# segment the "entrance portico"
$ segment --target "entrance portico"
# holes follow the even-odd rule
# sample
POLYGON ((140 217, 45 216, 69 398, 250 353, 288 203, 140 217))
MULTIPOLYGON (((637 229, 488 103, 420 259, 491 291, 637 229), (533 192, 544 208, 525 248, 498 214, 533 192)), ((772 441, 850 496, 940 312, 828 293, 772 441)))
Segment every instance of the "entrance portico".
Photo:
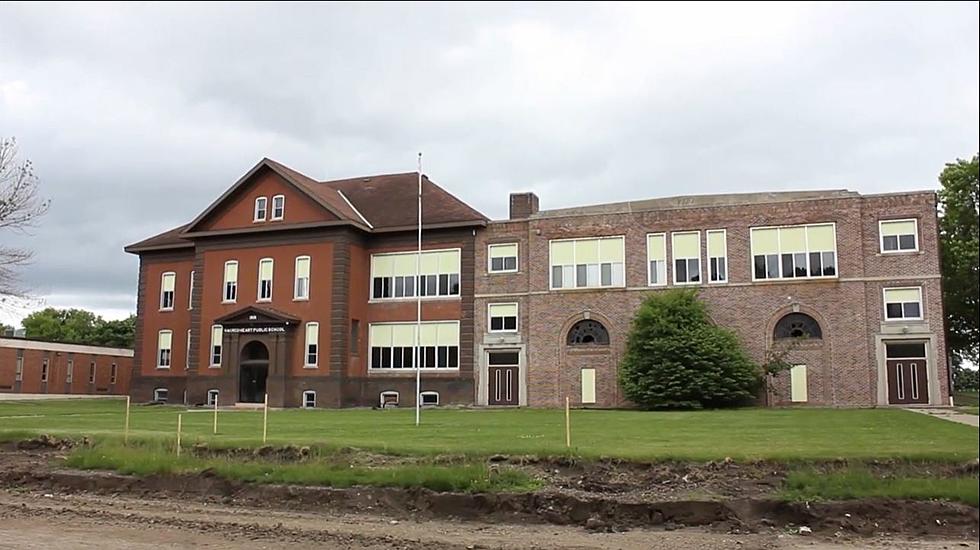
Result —
POLYGON ((228 374, 235 379, 235 394, 239 402, 250 403, 262 403, 268 393, 269 405, 275 407, 285 406, 285 393, 288 365, 295 327, 300 324, 300 320, 290 315, 272 308, 252 305, 217 319, 214 323, 222 325, 222 346, 227 352, 227 358, 223 363, 228 366, 228 374))

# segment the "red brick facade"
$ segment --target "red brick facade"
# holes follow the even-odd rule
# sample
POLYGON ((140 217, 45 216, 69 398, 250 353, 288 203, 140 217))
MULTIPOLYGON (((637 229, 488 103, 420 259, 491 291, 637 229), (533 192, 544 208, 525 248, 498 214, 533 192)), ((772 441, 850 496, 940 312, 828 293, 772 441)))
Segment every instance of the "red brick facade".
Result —
MULTIPOLYGON (((735 330, 754 360, 761 361, 772 344, 775 325, 786 313, 799 312, 812 316, 822 328, 822 338, 802 341, 788 357, 793 363, 806 365, 807 404, 835 406, 871 406, 889 403, 885 390, 884 342, 924 342, 928 351, 928 404, 948 404, 949 389, 940 286, 935 194, 930 192, 867 196, 835 191, 825 195, 785 194, 758 196, 702 197, 540 212, 519 200, 518 219, 491 223, 478 237, 476 265, 476 341, 477 403, 488 403, 487 351, 512 350, 521 352, 521 405, 549 407, 562 405, 567 395, 573 404, 582 405, 582 368, 595 368, 595 406, 610 407, 628 405, 617 384, 617 368, 634 313, 647 294, 674 287, 670 233, 700 230, 702 283, 696 285, 715 322, 735 330), (833 222, 836 228, 837 276, 831 278, 754 281, 750 244, 750 228, 833 222), (552 239, 625 236, 625 285, 619 288, 550 290, 549 243, 552 239), (884 321, 883 289, 887 287, 922 287, 922 321, 884 321), (879 236, 879 220, 915 218, 918 229, 918 252, 881 254, 879 236), (707 279, 706 230, 727 231, 728 282, 703 282, 707 279), (666 233, 667 286, 648 287, 647 233, 666 233), (575 346, 565 343, 569 329, 580 319, 598 319, 609 332, 610 346, 575 346), (519 303, 519 330, 513 334, 489 333, 487 326, 488 303, 519 303), (518 243, 518 273, 489 274, 487 246, 496 243, 518 243)), ((775 403, 790 402, 789 373, 776 378, 775 403)))
POLYGON ((129 393, 133 366, 133 350, 40 341, 24 338, 0 337, 0 393, 79 395, 125 395, 129 393))

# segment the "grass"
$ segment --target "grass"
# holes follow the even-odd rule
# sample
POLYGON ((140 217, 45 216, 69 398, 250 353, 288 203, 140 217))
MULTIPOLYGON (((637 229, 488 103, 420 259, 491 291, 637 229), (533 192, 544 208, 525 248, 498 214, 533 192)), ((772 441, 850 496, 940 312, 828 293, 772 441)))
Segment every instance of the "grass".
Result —
POLYGON ((920 500, 945 500, 965 503, 976 507, 980 502, 980 490, 977 477, 936 478, 918 477, 880 477, 860 468, 831 473, 811 471, 801 471, 790 473, 787 478, 782 497, 792 500, 848 500, 866 498, 886 498, 920 500))
MULTIPOLYGON (((432 409, 422 411, 422 426, 414 427, 414 410, 270 410, 268 431, 270 444, 305 444, 327 449, 353 447, 390 454, 417 455, 457 454, 475 458, 494 454, 575 455, 587 458, 611 457, 635 460, 666 460, 703 461, 723 459, 796 461, 901 459, 906 460, 959 461, 978 457, 978 431, 974 428, 899 409, 841 409, 797 408, 672 412, 572 410, 572 449, 564 448, 564 413, 560 410, 526 409, 478 410, 432 409)), ((68 400, 36 402, 0 402, 0 441, 44 433, 73 437, 88 435, 101 442, 122 436, 124 402, 105 400, 68 400)), ((133 406, 130 425, 131 440, 173 441, 178 413, 183 413, 184 440, 189 444, 200 441, 216 446, 261 446, 262 414, 256 411, 221 411, 218 436, 212 435, 212 413, 171 406, 133 406)))
POLYGON ((976 415, 980 414, 980 392, 974 391, 962 391, 960 392, 954 392, 954 402, 958 411, 970 414, 976 415))
POLYGON ((308 461, 291 463, 223 458, 199 458, 186 454, 176 457, 172 448, 162 443, 144 443, 126 446, 115 443, 105 443, 72 451, 66 462, 70 468, 112 470, 122 473, 142 476, 163 475, 198 474, 206 470, 213 474, 227 479, 256 483, 274 483, 343 488, 356 486, 399 487, 423 487, 437 491, 471 492, 530 491, 538 487, 538 482, 523 472, 511 469, 502 469, 492 474, 484 463, 469 463, 446 465, 422 463, 373 467, 354 466, 346 462, 332 460, 329 455, 314 456, 308 461))

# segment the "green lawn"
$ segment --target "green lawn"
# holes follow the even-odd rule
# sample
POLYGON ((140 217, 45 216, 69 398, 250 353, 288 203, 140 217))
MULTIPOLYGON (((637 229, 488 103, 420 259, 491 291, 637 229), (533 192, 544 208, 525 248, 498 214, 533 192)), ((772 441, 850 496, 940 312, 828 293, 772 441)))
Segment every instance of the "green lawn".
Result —
POLYGON ((937 499, 962 502, 976 507, 980 501, 977 476, 946 478, 901 476, 893 477, 876 476, 870 472, 857 468, 836 472, 823 472, 801 471, 790 473, 783 491, 783 497, 792 500, 846 500, 868 498, 885 498, 919 500, 937 499))
POLYGON ((980 412, 980 394, 976 391, 963 391, 954 393, 954 402, 958 411, 976 415, 980 412))
MULTIPOLYGON (((960 460, 978 457, 978 431, 974 428, 906 411, 887 409, 839 410, 803 408, 676 412, 607 411, 572 410, 572 453, 586 457, 604 456, 645 460, 713 460, 729 457, 738 460, 768 459, 781 460, 877 459, 960 460)), ((398 454, 462 454, 477 456, 497 453, 551 455, 565 454, 563 411, 532 409, 479 410, 424 409, 422 427, 414 427, 414 410, 291 410, 269 412, 269 444, 314 444, 332 448, 349 446, 398 454)), ((123 433, 123 401, 79 400, 36 402, 0 402, 0 440, 42 433, 63 436, 89 435, 102 440, 123 433)), ((212 413, 205 411, 189 412, 181 407, 132 407, 130 437, 142 439, 173 438, 179 413, 183 413, 184 441, 188 445, 200 440, 223 446, 252 446, 261 444, 262 415, 260 411, 220 411, 218 436, 211 435, 212 413)))

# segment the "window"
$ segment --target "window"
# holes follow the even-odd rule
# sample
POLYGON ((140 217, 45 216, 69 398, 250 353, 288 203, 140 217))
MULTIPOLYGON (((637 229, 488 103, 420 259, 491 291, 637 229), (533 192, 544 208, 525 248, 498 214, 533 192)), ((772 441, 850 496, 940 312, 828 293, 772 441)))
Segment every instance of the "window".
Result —
POLYGON ((372 255, 372 299, 406 298, 415 297, 417 292, 422 297, 455 296, 460 295, 460 249, 432 251, 422 252, 418 267, 419 276, 416 284, 416 252, 372 255))
POLYGON ((225 262, 224 271, 224 287, 223 302, 237 302, 237 296, 238 262, 234 260, 225 262))
POLYGON ((350 336, 350 353, 355 356, 359 355, 359 332, 360 322, 356 319, 351 319, 350 336))
POLYGON ((707 247, 707 255, 709 262, 709 283, 720 283, 727 282, 727 231, 723 229, 719 230, 712 230, 706 231, 707 247))
MULTIPOLYGON (((370 368, 399 370, 404 369, 414 369, 415 323, 384 323, 369 325, 369 344, 371 351, 370 368)), ((420 367, 424 369, 459 369, 459 321, 422 322, 419 338, 420 352, 420 367)))
POLYGON ((904 219, 902 220, 888 220, 879 222, 879 230, 881 241, 881 253, 911 252, 918 250, 917 233, 917 219, 904 219))
POLYGON ((188 328, 186 336, 185 362, 185 370, 190 368, 192 331, 188 328))
POLYGON ((262 222, 266 220, 267 216, 267 207, 268 199, 265 197, 259 197, 255 199, 253 223, 258 222, 262 222))
POLYGON ((258 284, 257 301, 271 301, 272 297, 273 274, 274 266, 273 259, 266 258, 259 261, 258 276, 258 284))
POLYGON ((49 361, 46 357, 42 362, 40 377, 40 382, 44 383, 48 381, 49 369, 49 361))
POLYGON ((24 359, 22 355, 18 355, 16 359, 15 370, 15 381, 23 381, 23 371, 24 359))
POLYGON ((518 243, 512 243, 510 244, 495 244, 489 245, 488 250, 489 263, 488 267, 489 273, 505 273, 518 271, 518 243))
POLYGON ((439 393, 432 391, 425 391, 420 393, 420 404, 423 406, 439 406, 439 393))
POLYGON ((682 285, 687 284, 696 284, 701 281, 700 260, 700 231, 680 232, 671 234, 672 242, 672 255, 674 263, 674 283, 682 285))
POLYGON ((219 389, 209 389, 207 393, 207 398, 206 405, 210 407, 214 407, 218 404, 219 394, 219 389))
POLYGON ((172 272, 162 273, 161 282, 161 287, 160 310, 173 310, 174 306, 175 273, 172 272))
POLYGON ((307 390, 302 393, 302 408, 316 408, 316 392, 312 390, 307 390))
POLYGON ((604 326, 598 321, 585 319, 578 322, 570 329, 567 338, 567 345, 609 345, 610 342, 608 332, 604 326))
POLYGON ((625 286, 624 271, 624 240, 622 236, 586 239, 552 240, 550 246, 551 289, 619 287, 625 286))
POLYGON ((195 271, 191 270, 189 275, 188 300, 188 310, 193 310, 193 298, 195 279, 195 271))
POLYGON ((666 271, 666 237, 665 233, 660 233, 656 234, 647 234, 648 281, 648 286, 661 286, 667 284, 666 271))
POLYGON ((754 265, 753 280, 833 277, 837 277, 835 224, 830 223, 799 226, 751 228, 751 246, 754 265))
POLYGON ((884 296, 885 316, 885 320, 918 320, 922 319, 921 292, 921 287, 911 287, 907 288, 887 288, 883 289, 884 296))
POLYGON ((384 391, 380 393, 380 406, 383 408, 393 407, 397 407, 399 402, 399 393, 396 391, 390 391, 384 391))
POLYGON ((210 367, 220 367, 222 360, 222 347, 223 329, 221 325, 213 325, 211 329, 211 352, 210 367))
POLYGON ((802 313, 794 312, 786 315, 779 320, 776 325, 774 331, 774 339, 797 338, 818 339, 822 339, 822 329, 816 320, 809 315, 802 313))
POLYGON ((96 363, 94 362, 90 362, 89 374, 88 381, 89 384, 94 384, 96 380, 96 363))
POLYGON ((886 358, 891 359, 900 358, 898 359, 913 358, 926 358, 926 352, 925 343, 891 342, 886 343, 886 358))
POLYGON ((70 385, 73 380, 73 363, 74 363, 72 359, 68 359, 66 366, 66 383, 70 385))
POLYGON ((169 368, 171 364, 172 340, 172 330, 160 330, 158 336, 158 368, 169 368))
POLYGON ((155 388, 153 391, 153 401, 161 403, 166 403, 168 399, 168 389, 164 388, 155 388))
POLYGON ((311 260, 309 256, 298 256, 295 261, 294 300, 305 300, 309 299, 310 285, 310 266, 311 260))
POLYGON ((110 384, 116 384, 117 380, 118 372, 118 367, 116 363, 112 363, 110 369, 110 384))
POLYGON ((518 321, 518 303, 507 303, 503 304, 488 304, 489 328, 489 332, 513 332, 517 331, 518 321))
POLYGON ((807 381, 807 369, 806 365, 795 365, 790 369, 791 387, 791 402, 805 402, 808 400, 807 381))
POLYGON ((285 197, 282 195, 277 195, 272 198, 272 211, 271 220, 282 220, 284 216, 284 209, 285 197))
POLYGON ((306 353, 304 366, 308 368, 315 368, 318 363, 318 346, 319 324, 316 322, 308 322, 306 325, 306 340, 305 347, 306 353))

